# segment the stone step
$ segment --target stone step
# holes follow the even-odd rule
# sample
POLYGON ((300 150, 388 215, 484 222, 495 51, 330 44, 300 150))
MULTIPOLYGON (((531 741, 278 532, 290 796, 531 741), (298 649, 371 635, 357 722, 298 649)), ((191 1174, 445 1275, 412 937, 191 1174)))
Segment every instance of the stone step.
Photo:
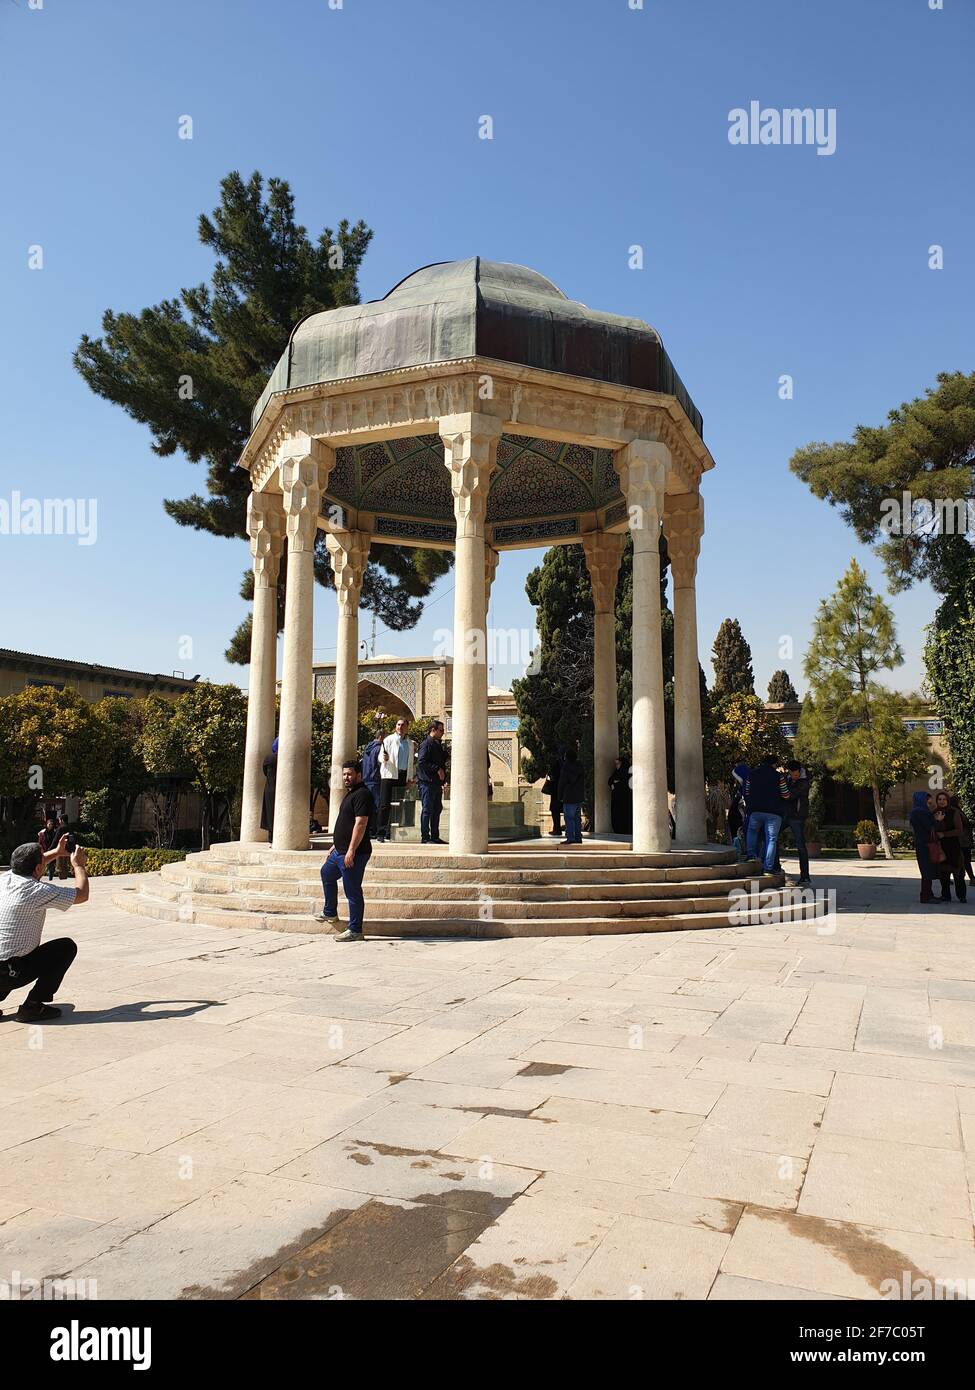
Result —
MULTIPOLYGON (((385 919, 372 930, 367 921, 367 935, 387 937, 452 937, 485 938, 555 936, 578 936, 618 933, 622 924, 620 918, 569 918, 559 921, 535 918, 483 920, 456 918, 385 919)), ((126 889, 117 893, 112 901, 121 909, 161 920, 178 920, 231 928, 263 928, 277 931, 323 935, 332 935, 332 929, 315 922, 309 914, 267 914, 195 906, 189 911, 172 902, 153 897, 149 892, 126 889)), ((626 918, 625 929, 629 932, 727 929, 741 924, 729 920, 728 910, 626 918)), ((768 910, 769 923, 802 924, 820 915, 815 905, 790 906, 768 910)))
MULTIPOLYGON (((368 868, 367 884, 398 886, 406 882, 433 890, 441 886, 496 887, 570 887, 595 881, 607 886, 639 886, 649 884, 676 884, 751 878, 758 872, 757 862, 651 868, 627 868, 593 871, 576 866, 560 869, 508 871, 435 868, 429 866, 411 871, 393 870, 374 860, 368 868)), ((272 891, 276 892, 313 891, 320 882, 318 871, 309 871, 309 866, 297 866, 289 870, 271 866, 237 866, 227 873, 202 872, 185 863, 163 865, 160 872, 164 881, 180 884, 202 892, 272 891)))
MULTIPOLYGON (((607 849, 583 845, 577 851, 553 850, 540 852, 535 849, 494 851, 484 855, 449 855, 447 848, 433 847, 405 851, 382 846, 375 850, 374 863, 390 869, 412 869, 442 866, 457 870, 584 868, 599 870, 617 868, 662 868, 711 864, 730 864, 737 860, 732 848, 681 849, 660 853, 635 854, 624 848, 607 849)), ((192 868, 218 872, 223 864, 259 864, 265 867, 293 868, 297 865, 322 862, 324 851, 278 851, 257 846, 242 846, 232 842, 213 846, 210 851, 190 853, 184 862, 192 868)))
MULTIPOLYGON (((520 918, 549 917, 555 920, 573 916, 592 917, 639 916, 687 911, 712 911, 728 905, 728 890, 716 892, 702 885, 699 893, 622 899, 594 896, 589 892, 574 900, 529 899, 525 898, 501 899, 486 895, 459 900, 433 896, 404 897, 401 890, 387 897, 366 893, 366 918, 437 917, 452 916, 467 919, 488 915, 501 918, 520 918)), ((232 895, 199 893, 182 889, 175 885, 157 883, 143 889, 147 894, 160 900, 202 908, 217 908, 270 914, 315 913, 321 906, 321 889, 312 895, 277 896, 272 894, 237 892, 232 895)), ((773 875, 760 882, 763 889, 776 887, 778 881, 773 875)), ((346 916, 345 898, 340 893, 340 916, 346 916)))

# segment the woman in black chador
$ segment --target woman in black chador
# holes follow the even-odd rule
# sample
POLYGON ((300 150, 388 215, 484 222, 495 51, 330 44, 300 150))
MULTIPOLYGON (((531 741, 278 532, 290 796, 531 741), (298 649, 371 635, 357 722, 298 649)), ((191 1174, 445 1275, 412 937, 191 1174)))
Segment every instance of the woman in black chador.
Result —
POLYGON ((276 782, 276 769, 278 757, 278 745, 279 741, 276 736, 272 744, 271 752, 263 761, 262 767, 265 778, 265 785, 262 803, 261 828, 267 831, 269 840, 273 839, 273 828, 276 782))
POLYGON ((608 783, 611 789, 611 825, 614 833, 628 834, 632 832, 632 791, 630 781, 630 761, 626 758, 617 758, 608 783))

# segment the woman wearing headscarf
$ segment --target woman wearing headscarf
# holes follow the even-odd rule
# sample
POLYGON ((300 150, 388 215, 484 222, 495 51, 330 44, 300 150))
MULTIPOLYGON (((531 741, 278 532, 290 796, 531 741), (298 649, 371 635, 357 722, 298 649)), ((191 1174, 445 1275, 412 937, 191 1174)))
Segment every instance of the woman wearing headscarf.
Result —
POLYGON ((941 900, 951 902, 950 879, 954 877, 957 900, 960 904, 967 901, 966 879, 961 846, 962 827, 960 813, 950 806, 948 793, 941 791, 936 794, 934 816, 935 832, 946 859, 939 869, 941 884, 941 900))
POLYGON ((261 828, 267 831, 269 840, 273 839, 273 828, 276 782, 276 771, 279 740, 275 737, 272 744, 270 753, 263 761, 262 767, 265 778, 265 785, 262 803, 261 828))
POLYGON ((630 764, 628 758, 618 757, 615 761, 614 769, 607 782, 611 790, 611 825, 614 833, 628 834, 632 832, 632 791, 630 783, 630 764))
POLYGON ((931 885, 934 878, 940 877, 939 868, 932 863, 930 855, 930 844, 934 831, 934 818, 930 807, 931 797, 923 791, 916 791, 914 795, 909 821, 914 836, 917 861, 921 877, 920 902, 927 903, 939 900, 933 898, 931 885))

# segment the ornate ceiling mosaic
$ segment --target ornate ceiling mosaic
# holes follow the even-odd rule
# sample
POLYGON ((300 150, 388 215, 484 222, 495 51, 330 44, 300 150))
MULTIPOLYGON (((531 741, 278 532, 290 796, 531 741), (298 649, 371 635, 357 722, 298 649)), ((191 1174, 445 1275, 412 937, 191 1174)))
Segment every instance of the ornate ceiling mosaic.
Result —
MULTIPOLYGON (((497 464, 488 496, 488 522, 515 522, 550 516, 570 516, 592 511, 620 497, 620 487, 610 451, 504 434, 498 443, 497 464)), ((368 512, 392 514, 424 521, 453 522, 453 505, 441 438, 435 434, 339 448, 329 482, 328 498, 368 512)))

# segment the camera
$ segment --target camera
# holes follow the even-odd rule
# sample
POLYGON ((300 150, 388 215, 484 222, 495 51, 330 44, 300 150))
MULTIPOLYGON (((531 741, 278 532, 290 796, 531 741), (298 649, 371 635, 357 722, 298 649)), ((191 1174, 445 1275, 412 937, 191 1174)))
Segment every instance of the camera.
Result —
POLYGON ((68 833, 66 840, 66 848, 69 854, 74 852, 74 851, 77 846, 77 836, 73 833, 68 833))

